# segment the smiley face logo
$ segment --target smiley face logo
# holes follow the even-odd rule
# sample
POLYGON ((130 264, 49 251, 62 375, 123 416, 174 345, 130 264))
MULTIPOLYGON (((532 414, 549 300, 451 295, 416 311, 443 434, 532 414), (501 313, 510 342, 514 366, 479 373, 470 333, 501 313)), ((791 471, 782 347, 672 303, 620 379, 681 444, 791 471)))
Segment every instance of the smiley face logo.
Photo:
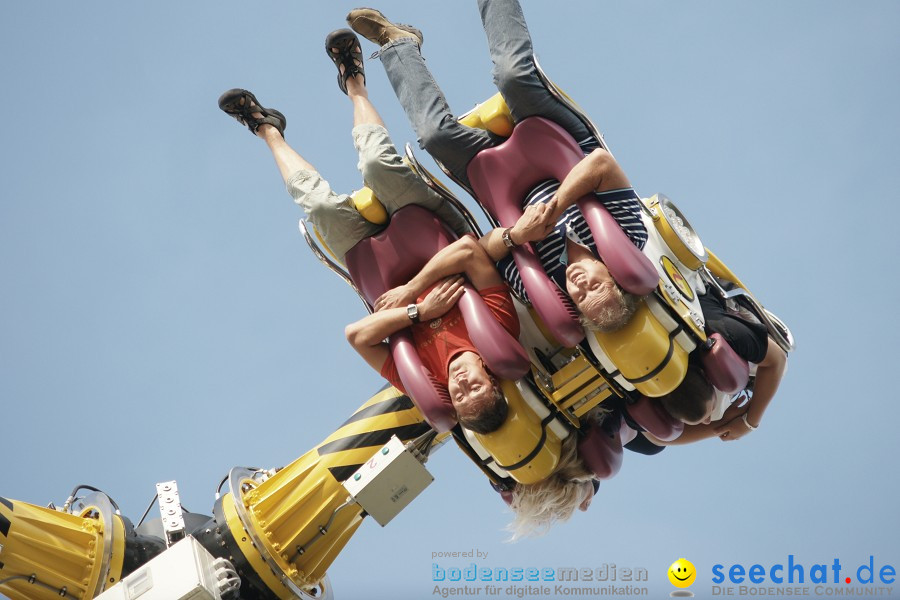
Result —
POLYGON ((694 293, 690 285, 674 262, 666 256, 662 256, 660 260, 662 266, 671 283, 680 291, 682 295, 690 301, 694 300, 694 293))
POLYGON ((696 570, 693 564, 684 558, 680 558, 669 567, 668 573, 668 577, 673 586, 681 588, 686 588, 690 586, 696 578, 696 570))

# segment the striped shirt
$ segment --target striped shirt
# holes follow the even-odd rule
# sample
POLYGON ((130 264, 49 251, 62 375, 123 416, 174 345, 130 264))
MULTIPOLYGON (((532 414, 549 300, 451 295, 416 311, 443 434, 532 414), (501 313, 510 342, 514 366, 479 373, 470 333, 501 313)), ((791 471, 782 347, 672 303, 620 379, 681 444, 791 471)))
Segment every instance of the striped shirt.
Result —
MULTIPOLYGON (((535 250, 546 273, 562 290, 566 291, 565 266, 560 260, 566 248, 566 232, 568 228, 587 245, 594 255, 598 257, 598 252, 587 223, 577 206, 573 205, 563 212, 558 221, 555 229, 545 239, 533 244, 535 250)), ((640 214, 640 198, 632 188, 595 193, 597 198, 609 211, 635 246, 642 249, 647 240, 648 235, 640 214)), ((527 299, 526 293, 513 258, 510 254, 497 263, 498 270, 509 284, 514 292, 521 297, 527 299)), ((553 179, 540 182, 526 197, 524 206, 546 202, 552 199, 561 183, 553 179)), ((578 143, 586 155, 600 146, 592 137, 578 143)))

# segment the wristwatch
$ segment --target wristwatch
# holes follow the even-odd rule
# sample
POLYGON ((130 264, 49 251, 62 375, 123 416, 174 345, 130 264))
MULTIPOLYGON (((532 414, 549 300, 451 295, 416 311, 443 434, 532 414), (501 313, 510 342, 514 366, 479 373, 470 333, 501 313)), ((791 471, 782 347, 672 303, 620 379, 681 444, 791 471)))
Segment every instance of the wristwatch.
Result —
POLYGON ((501 238, 505 246, 510 249, 517 247, 517 246, 512 239, 511 234, 511 227, 506 229, 501 233, 501 238))
POLYGON ((414 303, 408 305, 406 309, 409 319, 414 323, 418 323, 420 322, 418 306, 414 303))

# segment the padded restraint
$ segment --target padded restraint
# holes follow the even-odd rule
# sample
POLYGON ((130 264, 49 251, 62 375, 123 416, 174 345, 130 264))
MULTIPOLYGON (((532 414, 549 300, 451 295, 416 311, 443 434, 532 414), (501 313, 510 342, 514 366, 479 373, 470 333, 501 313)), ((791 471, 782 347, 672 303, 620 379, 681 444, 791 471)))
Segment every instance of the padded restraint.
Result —
POLYGON ((579 455, 587 467, 593 472, 597 479, 608 479, 617 474, 621 467, 623 458, 623 453, 619 428, 611 435, 593 423, 588 430, 580 438, 577 446, 579 455))
POLYGON ((709 338, 708 345, 702 352, 701 358, 707 380, 716 388, 723 392, 731 394, 736 393, 745 388, 749 380, 749 363, 737 354, 720 334, 714 333, 709 338))
MULTIPOLYGON (((433 213, 419 206, 411 205, 396 211, 386 229, 378 234, 360 241, 344 256, 351 277, 370 306, 386 291, 407 282, 440 250, 457 238, 433 213)), ((490 370, 501 379, 518 379, 531 368, 527 353, 517 340, 501 326, 476 290, 467 282, 465 292, 459 303, 471 341, 490 370)), ((456 414, 447 391, 423 365, 414 345, 411 330, 405 329, 390 336, 390 348, 403 384, 429 424, 438 432, 449 431, 456 423, 456 414)))
MULTIPOLYGON (((527 194, 537 183, 551 178, 562 181, 573 167, 583 159, 583 152, 575 141, 562 127, 542 117, 528 117, 517 124, 510 138, 498 146, 480 151, 467 167, 467 174, 478 201, 506 228, 514 225, 523 212, 523 203, 527 194)), ((612 216, 592 193, 576 201, 589 226, 600 256, 615 280, 624 290, 640 296, 649 294, 657 285, 659 277, 653 265, 630 240, 612 216)), ((513 256, 533 306, 554 336, 569 347, 574 346, 583 339, 585 333, 578 322, 578 314, 571 301, 546 275, 531 244, 513 249, 513 256)))
POLYGON ((627 406, 626 410, 633 420, 649 433, 662 441, 672 441, 680 436, 684 428, 684 423, 670 415, 662 405, 658 399, 653 399, 642 396, 633 404, 627 406))

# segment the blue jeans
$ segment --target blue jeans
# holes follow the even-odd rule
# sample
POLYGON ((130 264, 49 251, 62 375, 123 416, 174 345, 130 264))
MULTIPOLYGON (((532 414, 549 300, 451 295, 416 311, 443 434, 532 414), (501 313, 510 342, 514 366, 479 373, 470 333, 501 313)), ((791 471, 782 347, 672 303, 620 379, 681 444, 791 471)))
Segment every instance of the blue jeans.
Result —
MULTIPOLYGON (((419 139, 419 145, 451 171, 455 177, 468 184, 467 165, 480 150, 498 145, 503 139, 486 131, 460 124, 452 113, 442 92, 429 71, 414 39, 405 37, 386 44, 379 53, 389 79, 419 139)), ((477 0, 493 64, 494 83, 505 98, 515 122, 537 114, 561 124, 578 142, 592 135, 582 122, 564 105, 551 95, 541 82, 534 67, 532 42, 518 0, 477 0)))

